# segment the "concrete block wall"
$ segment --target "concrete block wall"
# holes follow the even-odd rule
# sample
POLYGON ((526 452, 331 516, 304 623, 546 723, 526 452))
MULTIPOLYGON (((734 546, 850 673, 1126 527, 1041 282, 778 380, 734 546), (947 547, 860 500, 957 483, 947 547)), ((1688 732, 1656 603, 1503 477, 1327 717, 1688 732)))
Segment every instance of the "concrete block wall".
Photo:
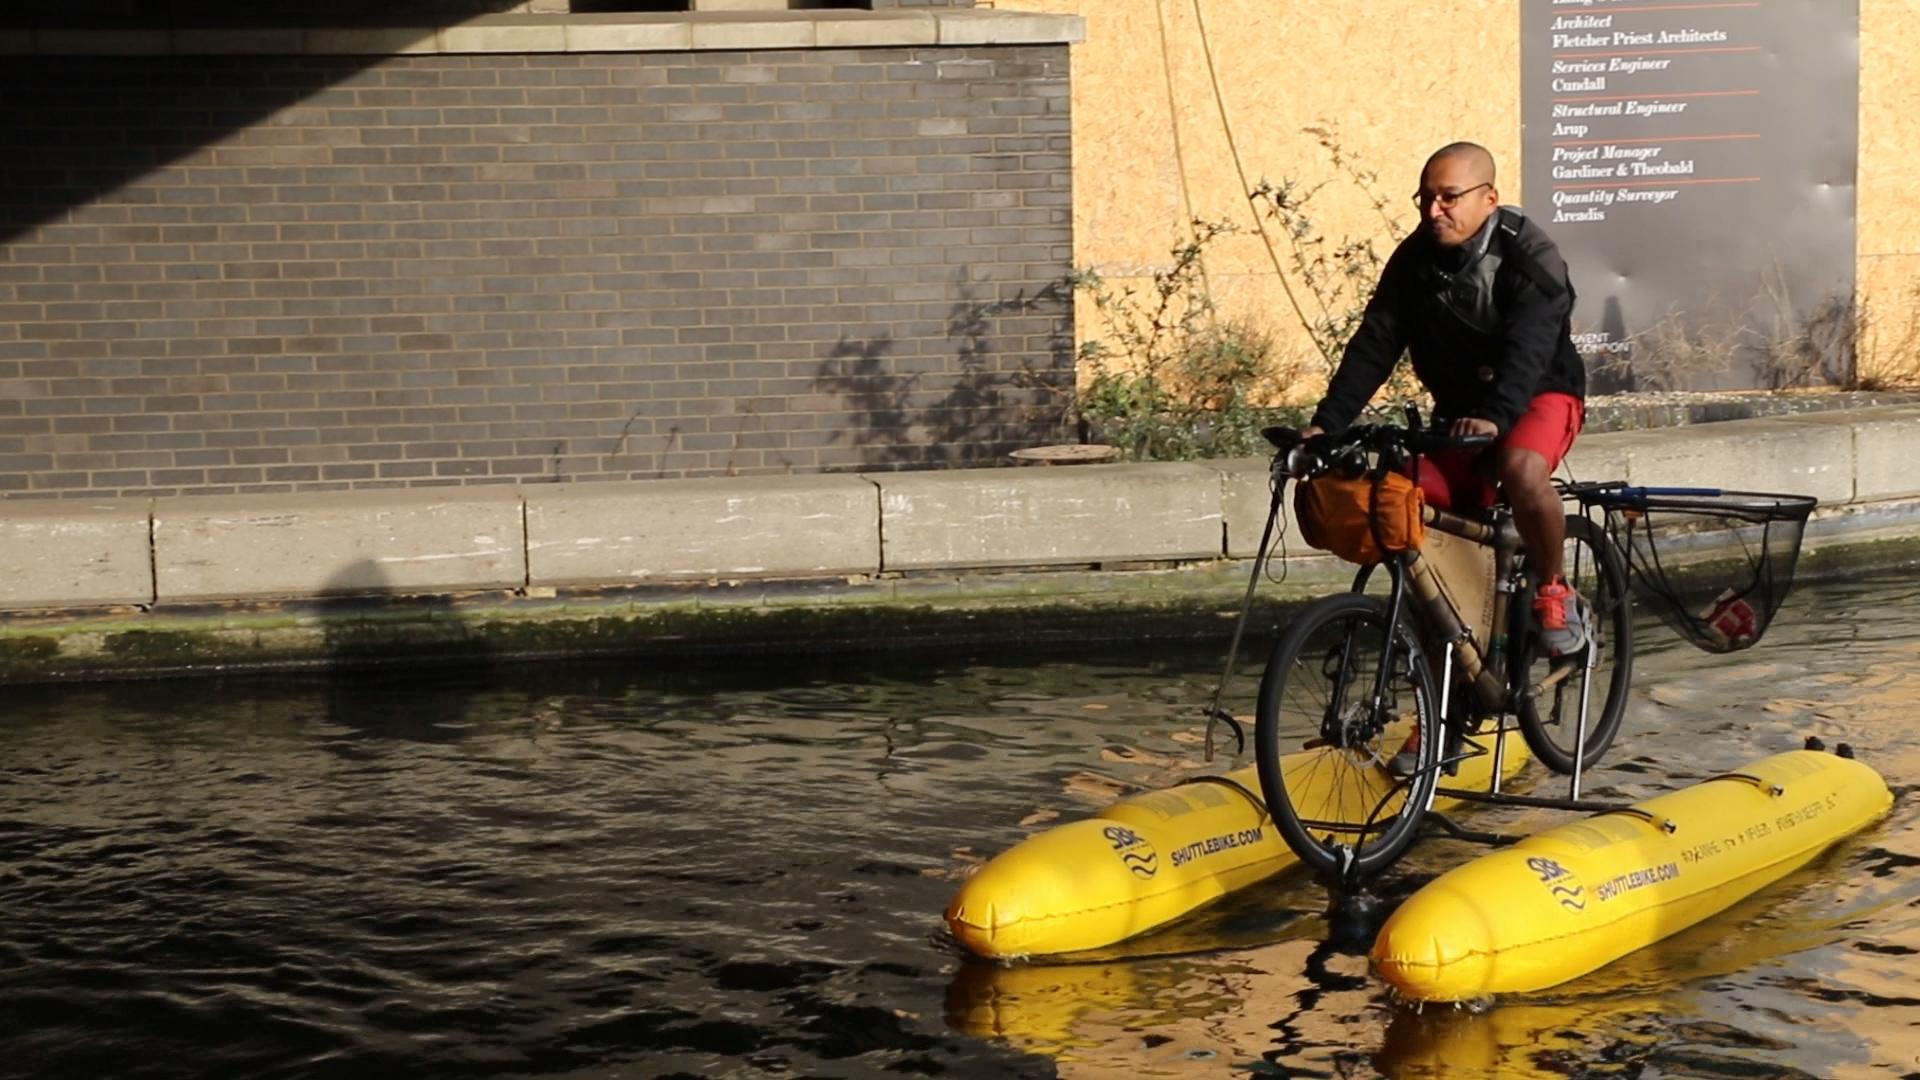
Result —
MULTIPOLYGON (((1852 488, 1847 502, 1865 502, 1920 497, 1920 406, 1887 406, 1853 411, 1845 423, 1851 437, 1851 466, 1852 488)), ((1817 441, 1821 432, 1831 426, 1814 417, 1793 417, 1779 422, 1797 426, 1787 430, 1814 435, 1793 457, 1803 469, 1819 467, 1816 457, 1824 449, 1817 441)))
MULTIPOLYGON (((10 55, 0 81, 0 499, 279 493, 411 486, 603 481, 967 465, 1061 436, 1053 393, 1072 380, 1070 299, 1052 286, 1072 265, 1066 44, 1025 45, 350 56, 10 55)), ((499 49, 495 24, 464 24, 422 41, 499 49)), ((859 30, 846 12, 818 26, 859 30)))
MULTIPOLYGON (((861 578, 882 574, 1202 561, 1253 555, 1271 504, 1265 460, 714 479, 433 492, 379 492, 32 503, 0 519, 0 610, 183 603, 374 592, 423 593, 766 580, 861 578)), ((1920 406, 1893 407, 1584 437, 1572 461, 1579 479, 1620 479, 1639 485, 1711 486, 1816 495, 1829 518, 1920 498, 1920 479, 1907 462, 1920 460, 1920 406)), ((1301 544, 1295 530, 1287 555, 1326 559, 1301 544)))
POLYGON ((154 600, 150 499, 73 501, 17 506, 0 518, 0 609, 80 607, 148 604, 154 600))
POLYGON ((793 578, 875 573, 881 562, 880 534, 875 521, 876 492, 871 481, 851 476, 798 477, 663 481, 649 483, 548 486, 525 491, 527 579, 532 586, 640 584, 706 579, 793 578))
MULTIPOLYGON (((1717 437, 1710 441, 1677 438, 1673 429, 1625 432, 1579 440, 1567 464, 1574 477, 1590 480, 1624 478, 1637 485, 1693 486, 1743 490, 1771 490, 1816 496, 1823 504, 1847 504, 1858 497, 1854 458, 1862 435, 1853 425, 1834 423, 1829 417, 1810 424, 1801 418, 1780 418, 1711 425, 1717 437)), ((1885 497, 1878 490, 1869 497, 1885 497)))
POLYGON ((961 471, 905 475, 879 480, 883 569, 906 570, 1216 558, 1222 553, 1221 476, 1211 465, 1172 463, 961 471))
POLYGON ((176 603, 253 596, 316 596, 519 588, 525 579, 523 511, 519 494, 507 488, 474 492, 442 492, 440 498, 409 492, 317 493, 281 506, 244 497, 165 498, 154 500, 152 532, 155 594, 176 603))

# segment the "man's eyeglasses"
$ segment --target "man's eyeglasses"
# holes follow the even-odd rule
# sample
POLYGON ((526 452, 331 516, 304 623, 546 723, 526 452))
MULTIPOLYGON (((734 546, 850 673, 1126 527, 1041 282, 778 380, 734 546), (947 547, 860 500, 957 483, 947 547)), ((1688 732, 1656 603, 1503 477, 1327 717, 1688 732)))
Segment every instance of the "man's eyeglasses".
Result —
POLYGON ((1462 190, 1453 192, 1418 192, 1412 196, 1413 203, 1423 210, 1435 202, 1444 209, 1450 209, 1467 195, 1482 188, 1489 188, 1493 185, 1489 182, 1484 182, 1462 190))

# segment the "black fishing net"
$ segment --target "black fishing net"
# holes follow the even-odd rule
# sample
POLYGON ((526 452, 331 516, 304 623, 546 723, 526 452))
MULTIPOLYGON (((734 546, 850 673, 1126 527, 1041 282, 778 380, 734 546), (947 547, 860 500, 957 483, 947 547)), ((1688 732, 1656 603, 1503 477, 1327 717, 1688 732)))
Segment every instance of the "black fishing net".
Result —
POLYGON ((1627 561, 1634 590, 1645 604, 1692 644, 1710 653, 1729 653, 1750 647, 1760 640, 1790 589, 1808 517, 1817 501, 1809 496, 1700 489, 1619 487, 1583 495, 1582 501, 1604 508, 1610 538, 1627 561))

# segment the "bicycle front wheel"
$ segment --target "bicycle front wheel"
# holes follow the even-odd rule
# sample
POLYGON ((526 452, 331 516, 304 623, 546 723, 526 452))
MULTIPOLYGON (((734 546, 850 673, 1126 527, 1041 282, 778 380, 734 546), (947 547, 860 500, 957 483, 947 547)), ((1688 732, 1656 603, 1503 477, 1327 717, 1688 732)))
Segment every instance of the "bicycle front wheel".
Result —
MULTIPOLYGON (((1580 763, 1583 769, 1591 766, 1610 746, 1617 735, 1626 704, 1633 663, 1632 616, 1626 569, 1618 553, 1601 529, 1583 516, 1568 515, 1563 553, 1563 577, 1591 607, 1586 651, 1555 661, 1541 655, 1536 643, 1530 644, 1531 661, 1518 714, 1519 726, 1533 754, 1557 773, 1573 773, 1582 700, 1587 702, 1587 731, 1580 763)), ((1528 618, 1531 626, 1531 611, 1516 613, 1528 618)))
POLYGON ((1256 755, 1263 795, 1277 829, 1304 863, 1323 875, 1363 878, 1389 866, 1412 840, 1437 786, 1441 745, 1434 680, 1411 627, 1400 625, 1389 642, 1386 605, 1378 598, 1352 593, 1328 596, 1311 605, 1291 623, 1274 650, 1263 676, 1256 712, 1256 755), (1402 751, 1412 751, 1400 778, 1388 770, 1388 763, 1402 751))

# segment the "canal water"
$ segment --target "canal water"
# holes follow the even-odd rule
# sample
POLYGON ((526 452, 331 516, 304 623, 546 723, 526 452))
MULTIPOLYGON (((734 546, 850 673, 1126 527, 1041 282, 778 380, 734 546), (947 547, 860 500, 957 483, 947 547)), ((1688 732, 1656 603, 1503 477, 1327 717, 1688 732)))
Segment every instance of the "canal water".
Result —
MULTIPOLYGON (((1202 769, 1198 718, 1224 654, 1224 643, 1129 651, 1104 634, 1078 649, 825 661, 506 666, 483 673, 289 677, 9 690, 0 758, 0 1077, 1385 1076, 1879 1077, 1920 1074, 1920 833, 1920 576, 1909 573, 1801 586, 1760 648, 1727 658, 1698 654, 1643 618, 1637 686, 1621 739, 1592 781, 1601 794, 1646 797, 1818 737, 1852 743, 1897 791, 1890 817, 1730 911, 1571 985, 1476 1012, 1397 1005, 1360 956, 1330 946, 1318 888, 1284 876, 1086 963, 997 966, 965 958, 946 935, 939 915, 968 869, 1033 832, 1202 769)), ((1381 890, 1398 897, 1479 849, 1435 839, 1419 844, 1381 890)), ((1524 829, 1560 819, 1545 811, 1477 819, 1524 829)))

